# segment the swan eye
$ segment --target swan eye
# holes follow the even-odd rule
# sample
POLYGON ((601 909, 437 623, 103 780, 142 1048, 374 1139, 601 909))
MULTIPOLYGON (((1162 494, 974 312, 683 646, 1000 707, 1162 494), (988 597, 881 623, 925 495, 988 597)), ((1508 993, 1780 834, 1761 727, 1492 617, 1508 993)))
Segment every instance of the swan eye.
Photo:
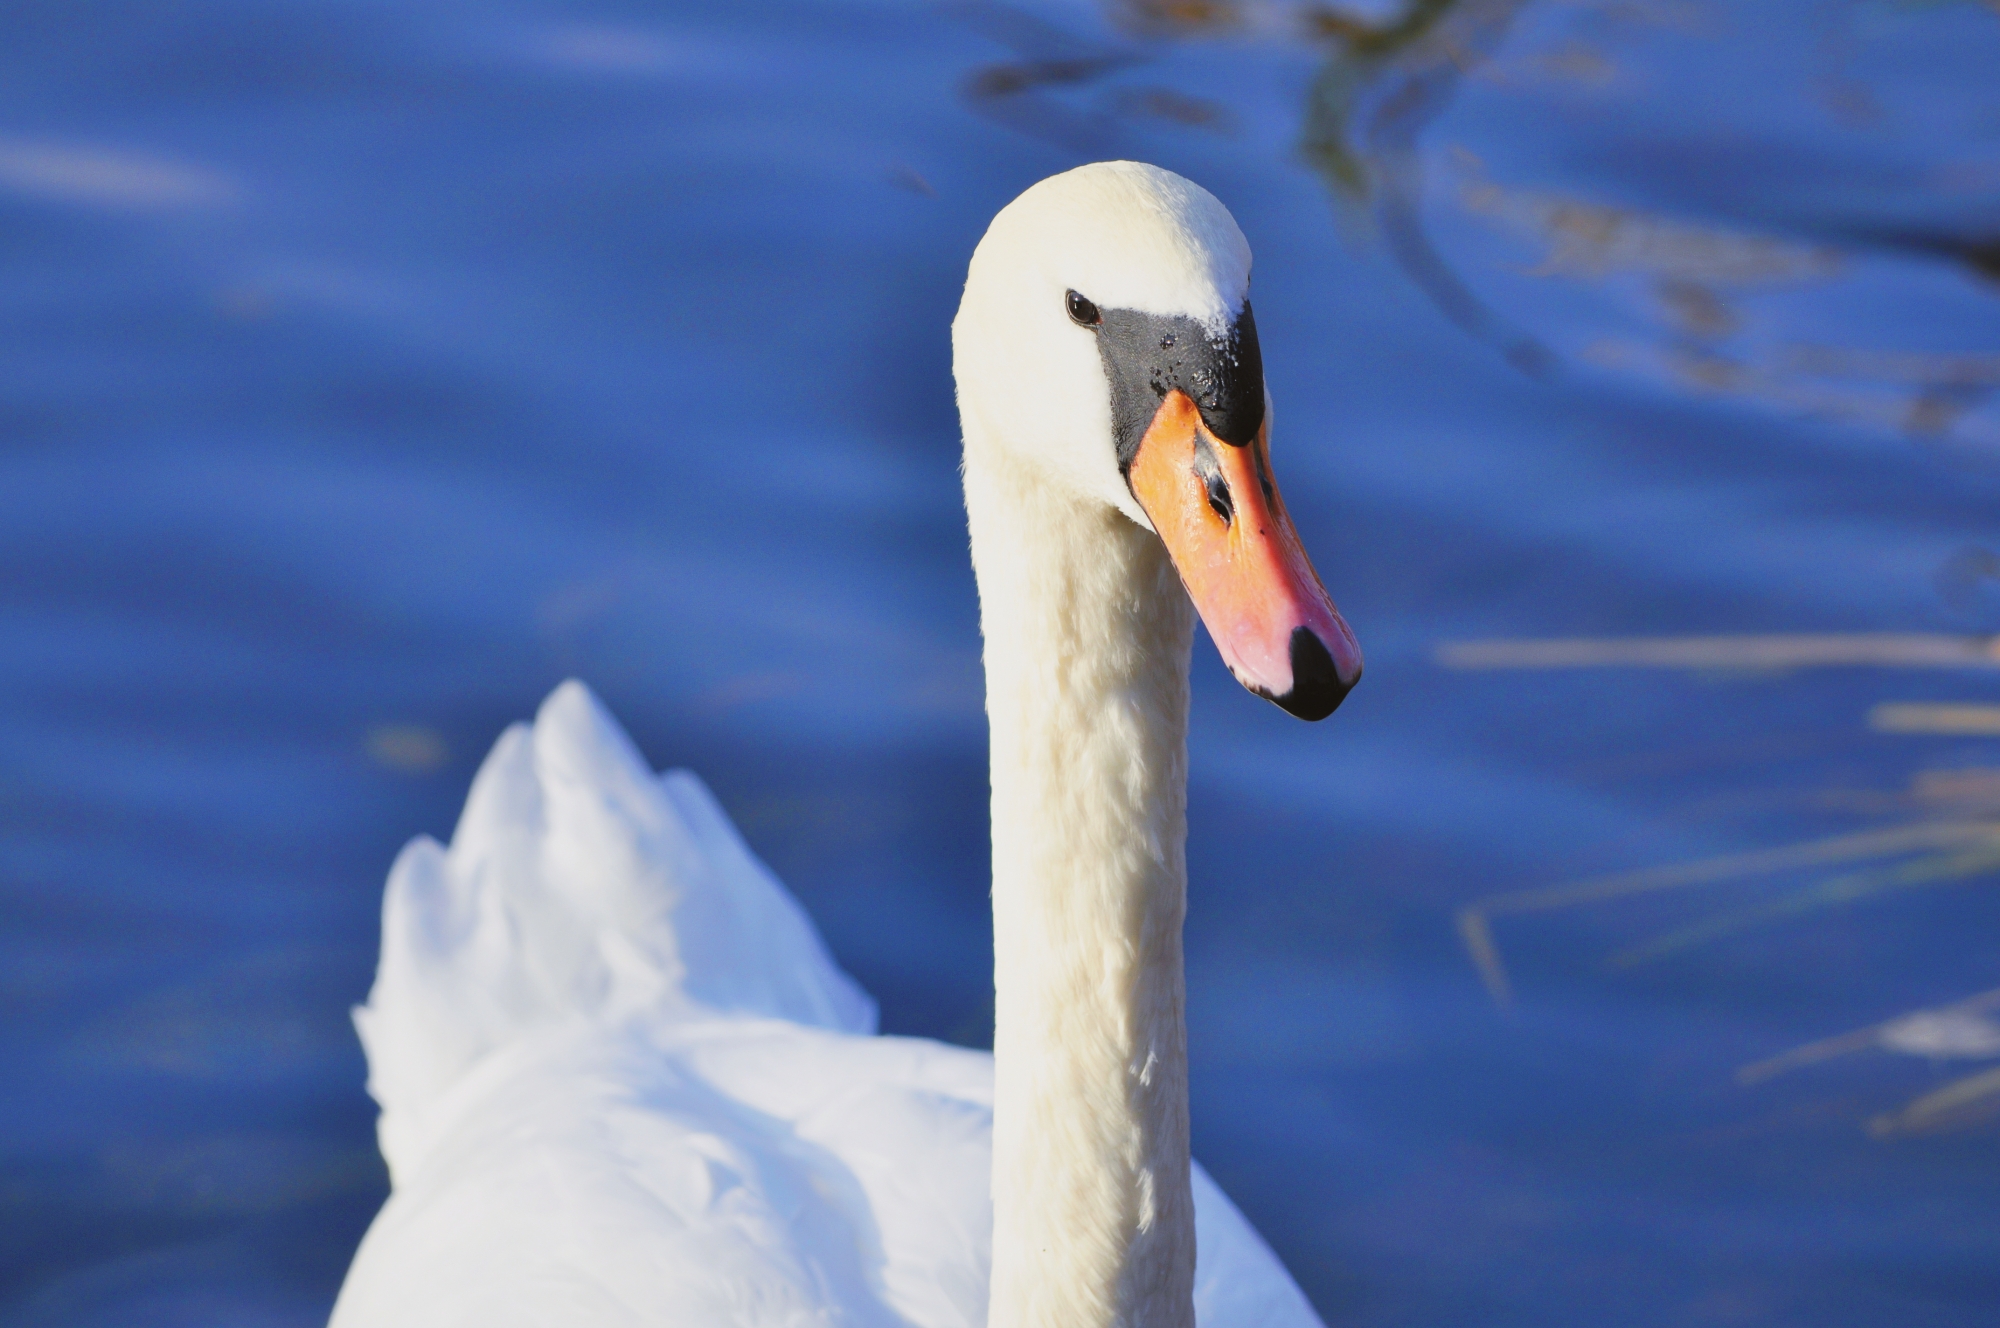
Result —
POLYGON ((1071 320, 1081 326, 1091 327, 1101 324, 1102 316, 1096 305, 1075 291, 1070 289, 1066 294, 1066 309, 1071 320))

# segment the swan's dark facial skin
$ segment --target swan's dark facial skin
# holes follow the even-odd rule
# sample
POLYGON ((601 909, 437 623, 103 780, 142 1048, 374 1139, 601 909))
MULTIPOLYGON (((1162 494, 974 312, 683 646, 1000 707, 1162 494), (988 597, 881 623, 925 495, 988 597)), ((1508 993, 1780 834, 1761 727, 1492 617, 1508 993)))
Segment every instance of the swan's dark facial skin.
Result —
POLYGON ((1142 437, 1169 392, 1183 391, 1196 405, 1211 437, 1237 448, 1254 439, 1265 418, 1265 392, 1262 360, 1253 313, 1247 301, 1226 334, 1219 337, 1195 318, 1112 309, 1099 310, 1095 324, 1100 354, 1111 389, 1114 438, 1121 472, 1128 475, 1142 437))
POLYGON ((1198 611, 1232 672, 1245 687, 1302 719, 1318 720, 1333 712, 1358 679, 1363 665, 1359 648, 1305 554, 1270 471, 1262 362, 1255 324, 1248 301, 1225 334, 1218 336, 1194 318, 1101 308, 1072 290, 1065 295, 1069 318, 1095 333, 1111 396, 1113 440, 1121 473, 1163 541, 1198 611))

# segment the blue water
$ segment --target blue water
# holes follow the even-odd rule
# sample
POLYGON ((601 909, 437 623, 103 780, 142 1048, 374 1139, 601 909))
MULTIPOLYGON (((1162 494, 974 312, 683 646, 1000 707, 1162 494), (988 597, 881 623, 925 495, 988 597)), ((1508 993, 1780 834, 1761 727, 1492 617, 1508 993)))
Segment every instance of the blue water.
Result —
POLYGON ((946 331, 969 250, 996 209, 1035 179, 1093 157, 1136 155, 1191 175, 1229 203, 1252 242, 1279 477, 1307 544, 1368 652, 1368 678, 1332 722, 1308 727, 1249 697, 1197 646, 1188 939, 1196 1151, 1277 1248, 1329 1323, 1360 1325, 1973 1325, 2000 1315, 1994 1092, 1919 1123, 1909 1104, 1993 1064, 1859 1051, 1745 1085, 1736 1070, 1784 1050, 2000 984, 1995 863, 1916 857, 1748 876, 1490 918, 1514 1004, 1501 1008, 1459 941, 1458 911, 1507 892, 1922 822, 2000 817, 1995 738, 1871 729, 1880 702, 2000 702, 1990 669, 1461 670, 1439 662, 1448 642, 1495 638, 2000 630, 1993 562, 2000 462, 2000 14, 1982 3, 1372 3, 1336 23, 1287 4, 549 3, 11 2, 0 34, 0 1325, 317 1324, 386 1185, 347 1011, 371 981, 382 875, 409 835, 447 833, 485 746, 565 675, 589 679, 656 764, 698 768, 900 1031, 979 1043, 990 1031, 983 734, 974 588, 965 560, 946 331), (1859 869, 1881 888, 1784 901, 1859 869))

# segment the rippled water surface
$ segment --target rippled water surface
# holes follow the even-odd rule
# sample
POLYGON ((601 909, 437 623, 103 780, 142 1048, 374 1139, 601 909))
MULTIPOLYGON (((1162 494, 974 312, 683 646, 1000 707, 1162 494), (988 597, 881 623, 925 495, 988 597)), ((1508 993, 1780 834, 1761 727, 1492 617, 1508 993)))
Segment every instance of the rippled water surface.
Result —
POLYGON ((1981 3, 1414 0, 1341 9, 1199 0, 1111 4, 127 3, 15 0, 0 12, 0 996, 0 1324, 316 1324, 386 1186, 347 1012, 371 980, 382 874, 409 835, 447 832, 484 747, 568 674, 594 684, 656 764, 698 768, 901 1031, 980 1042, 990 1031, 983 716, 945 334, 968 253, 993 211, 1035 179, 1092 157, 1140 156, 1195 177, 1231 206, 1251 240, 1280 476, 1307 543, 1369 653, 1369 678, 1328 725, 1303 726, 1236 689, 1205 644, 1196 651, 1189 954, 1196 1150, 1271 1240, 1331 1324, 1971 1326, 2000 1308, 2000 1026, 1982 995, 2000 983, 2000 695, 1985 634, 2000 630, 2000 11, 1981 3))

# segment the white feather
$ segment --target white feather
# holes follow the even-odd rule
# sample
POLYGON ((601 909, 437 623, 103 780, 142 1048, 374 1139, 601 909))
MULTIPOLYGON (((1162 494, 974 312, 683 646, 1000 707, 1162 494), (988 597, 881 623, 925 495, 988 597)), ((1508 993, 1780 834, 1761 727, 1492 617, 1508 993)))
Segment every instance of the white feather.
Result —
POLYGON ((655 777, 580 683, 557 689, 530 729, 510 729, 481 770, 450 849, 419 839, 398 859, 385 900, 382 964, 367 1006, 357 1012, 395 1189, 358 1253, 333 1317, 337 1328, 639 1324, 694 1328, 880 1324, 892 1328, 1317 1328, 1318 1320, 1273 1255, 1189 1158, 1182 962, 1188 661, 1195 618, 1170 560, 1119 476, 1097 343, 1064 312, 1069 289, 1108 307, 1192 316, 1219 327, 1246 298, 1250 252, 1226 209, 1198 186, 1150 166, 1109 162, 1043 181, 1002 212, 975 254, 953 332, 974 562, 980 588, 992 744, 997 1080, 992 1056, 917 1040, 873 1037, 874 1005, 833 963, 802 910, 749 852, 695 776, 655 777))
POLYGON ((953 334, 959 406, 970 444, 973 433, 1016 451, 1039 477, 1120 512, 1146 530, 1152 526, 1117 469, 1106 380, 1092 333, 1068 320, 1064 295, 1073 289, 1101 307, 1194 317, 1219 332, 1240 310, 1248 293, 1251 259, 1247 242, 1226 208, 1204 189, 1172 173, 1141 163, 1111 162, 1080 167, 1037 183, 999 213, 974 252, 953 334))
MULTIPOLYGON (((805 1328, 810 1325, 975 1328, 986 1322, 992 1057, 926 1040, 871 1036, 873 1005, 833 963, 801 909, 752 855, 692 773, 652 776, 588 690, 571 681, 550 696, 532 727, 510 728, 484 764, 449 851, 420 838, 398 860, 387 895, 379 981, 358 1015, 395 1187, 359 1250, 332 1319, 336 1328, 660 1328, 805 1328)), ((1204 1175, 1195 1175, 1202 1258, 1196 1297, 1201 1324, 1308 1328, 1317 1322, 1268 1249, 1204 1175)))

